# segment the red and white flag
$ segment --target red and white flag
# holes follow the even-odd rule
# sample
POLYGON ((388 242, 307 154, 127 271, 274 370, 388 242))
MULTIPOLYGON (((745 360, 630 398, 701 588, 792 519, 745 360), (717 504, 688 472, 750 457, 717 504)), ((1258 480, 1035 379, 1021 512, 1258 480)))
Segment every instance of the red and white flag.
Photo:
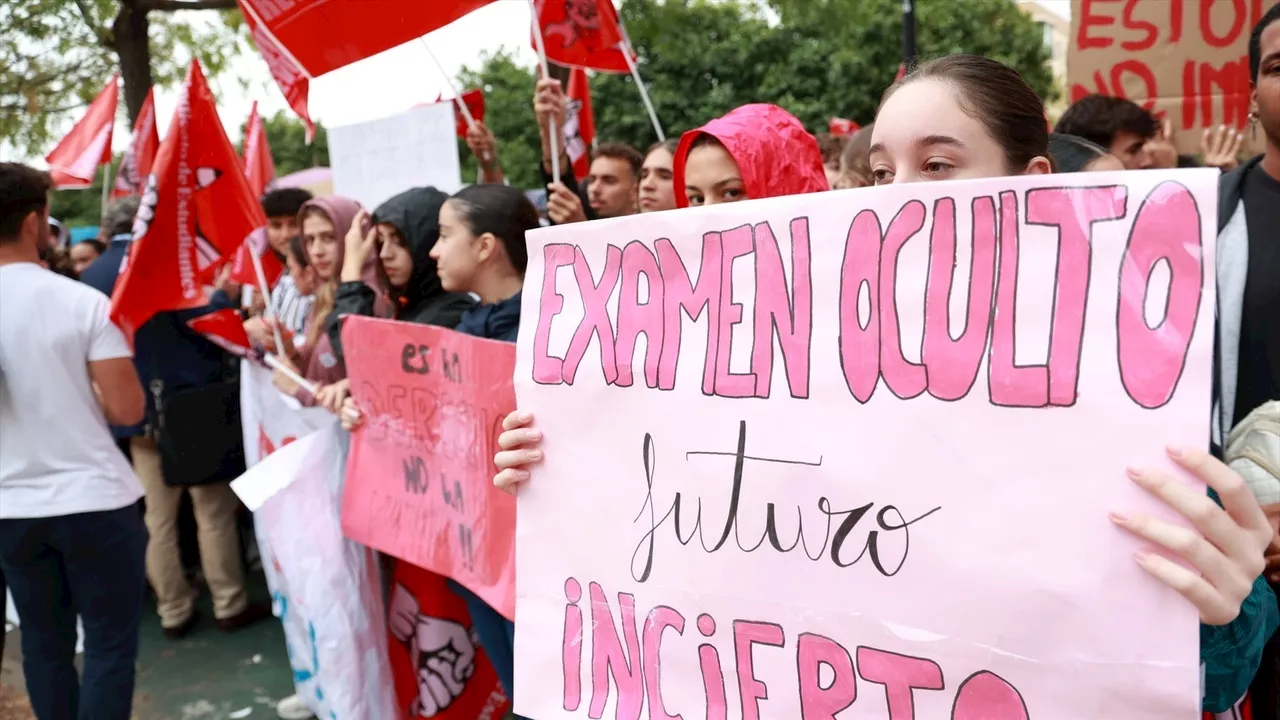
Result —
POLYGON ((245 172, 251 190, 258 198, 264 194, 267 186, 275 177, 275 168, 274 163, 262 120, 258 112, 258 104, 254 100, 246 126, 243 144, 243 160, 245 172))
POLYGON ((614 73, 629 73, 630 69, 625 51, 635 62, 611 0, 535 0, 538 16, 538 23, 543 35, 546 55, 549 60, 560 65, 614 73))
POLYGON ((267 224, 257 197, 252 194, 240 163, 218 117, 215 101, 197 61, 193 61, 183 85, 173 120, 158 153, 133 227, 133 242, 112 296, 111 319, 130 337, 157 312, 201 307, 209 302, 204 287, 221 265, 230 260, 252 231, 267 224))
MULTIPOLYGON (((460 97, 461 101, 465 105, 473 120, 477 122, 483 122, 485 117, 485 99, 482 89, 473 89, 462 93, 460 97)), ((458 106, 458 99, 448 101, 454 106, 456 129, 456 133, 459 138, 465 138, 469 129, 469 124, 466 117, 458 106)), ((443 102, 442 95, 436 102, 443 102)))
POLYGON ((149 90, 134 126, 130 145, 126 150, 117 173, 112 193, 113 197, 119 197, 142 194, 145 189, 146 179, 150 173, 159 147, 159 141, 154 104, 154 91, 149 90))
POLYGON ((425 35, 495 0, 378 0, 372 12, 368 1, 334 0, 237 0, 255 43, 290 105, 308 127, 308 140, 315 130, 307 109, 309 81, 326 73, 425 35))
POLYGON ((111 142, 118 101, 118 76, 113 76, 108 84, 91 103, 83 117, 46 157, 55 186, 59 189, 82 189, 90 187, 100 165, 111 163, 111 142))
POLYGON ((258 279, 253 262, 253 254, 259 256, 268 290, 274 287, 284 271, 284 265, 276 254, 270 248, 265 228, 258 228, 247 237, 236 252, 230 271, 229 278, 242 285, 258 286, 258 279))
POLYGON ((237 310, 228 308, 203 315, 188 321, 188 326, 228 352, 241 357, 248 354, 251 343, 245 331, 242 318, 237 310))
POLYGON ((566 151, 571 160, 575 176, 581 179, 586 177, 589 172, 591 151, 595 138, 594 118, 592 109, 589 82, 585 70, 578 68, 571 68, 567 94, 567 113, 563 131, 566 151))

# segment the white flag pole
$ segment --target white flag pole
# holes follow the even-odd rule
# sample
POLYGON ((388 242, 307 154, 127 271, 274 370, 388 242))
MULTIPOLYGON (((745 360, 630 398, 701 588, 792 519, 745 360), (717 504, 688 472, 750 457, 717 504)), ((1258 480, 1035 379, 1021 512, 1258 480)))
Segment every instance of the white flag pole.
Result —
POLYGON ((632 49, 628 41, 624 40, 618 44, 630 71, 632 77, 640 93, 641 97, 659 141, 664 143, 666 138, 645 84, 638 70, 632 49))
MULTIPOLYGON (((550 78, 548 62, 545 49, 545 42, 540 24, 537 6, 534 0, 528 0, 531 13, 532 27, 536 49, 539 59, 542 78, 550 78)), ((560 143, 557 136, 560 131, 554 118, 550 118, 548 127, 552 169, 553 182, 561 183, 560 166, 560 143)))
MULTIPOLYGON (((264 316, 269 320, 276 318, 271 302, 271 295, 258 249, 253 246, 251 240, 245 239, 250 245, 249 249, 257 280, 259 291, 262 295, 264 302, 264 316)), ((277 352, 287 354, 288 352, 284 345, 277 321, 272 322, 272 330, 277 352)))
POLYGON ((112 187, 112 179, 111 164, 107 163, 103 165, 103 185, 100 204, 101 206, 100 220, 105 224, 112 187))
MULTIPOLYGON (((419 40, 437 68, 441 76, 445 81, 454 98, 454 103, 462 114, 469 128, 473 130, 476 128, 476 122, 457 87, 429 46, 425 39, 420 37, 419 40)), ((491 159, 487 150, 481 159, 487 164, 491 159)))

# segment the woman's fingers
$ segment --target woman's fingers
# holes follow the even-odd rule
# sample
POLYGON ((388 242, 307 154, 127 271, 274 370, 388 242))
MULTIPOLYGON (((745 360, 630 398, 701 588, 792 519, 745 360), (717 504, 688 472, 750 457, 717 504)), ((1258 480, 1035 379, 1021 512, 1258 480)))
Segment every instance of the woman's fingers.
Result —
POLYGON ((529 425, 533 419, 531 413, 524 411, 516 410, 509 413, 504 419, 502 424, 503 430, 512 430, 529 425))
POLYGON ((543 460, 543 454, 541 450, 534 448, 520 448, 509 450, 503 450, 495 454, 494 463, 500 469, 518 468, 543 460))
POLYGON ((1175 463, 1198 477, 1216 491, 1226 512, 1252 541, 1250 556, 1259 558, 1269 545, 1274 535, 1272 528, 1256 497, 1241 475, 1205 451, 1174 448, 1168 448, 1168 454, 1175 463))
POLYGON ((529 479, 529 471, 512 468, 503 470, 494 476, 494 483, 496 487, 510 494, 515 495, 518 485, 529 479))
MULTIPOLYGON (((1191 521, 1204 537, 1200 541, 1207 546, 1211 543, 1223 554, 1239 560, 1255 556, 1261 558, 1261 550, 1249 532, 1243 530, 1231 516, 1204 494, 1162 472, 1131 469, 1129 473, 1134 482, 1162 500, 1184 517, 1191 521)), ((1203 572, 1209 570, 1196 562, 1196 558, 1187 554, 1188 547, 1165 545, 1197 565, 1203 572)), ((1196 536, 1191 530, 1183 528, 1189 535, 1196 536)))
POLYGON ((527 443, 535 443, 541 440, 542 435, 539 430, 528 428, 517 428, 517 429, 505 431, 500 434, 498 440, 499 447, 505 450, 513 449, 527 443))
POLYGON ((1176 563, 1155 553, 1145 552, 1138 554, 1135 559, 1141 567, 1154 577, 1183 596, 1198 609, 1202 623, 1209 625, 1224 625, 1229 623, 1239 615, 1239 608, 1243 598, 1233 599, 1227 597, 1204 578, 1176 563))
MULTIPOLYGON (((1249 575, 1220 549, 1192 529, 1147 516, 1138 516, 1127 518, 1113 515, 1113 521, 1139 536, 1184 558, 1203 575, 1204 581, 1211 585, 1218 595, 1237 603, 1241 602, 1250 592, 1253 580, 1258 574, 1249 575)), ((1170 586, 1182 592, 1199 592, 1184 584, 1170 586)), ((1172 578, 1171 571, 1166 571, 1161 579, 1172 578)), ((1144 550, 1138 554, 1138 560, 1150 553, 1144 550)), ((1218 510, 1224 521, 1230 522, 1226 515, 1218 510)), ((1203 612, 1205 607, 1193 599, 1203 612)))

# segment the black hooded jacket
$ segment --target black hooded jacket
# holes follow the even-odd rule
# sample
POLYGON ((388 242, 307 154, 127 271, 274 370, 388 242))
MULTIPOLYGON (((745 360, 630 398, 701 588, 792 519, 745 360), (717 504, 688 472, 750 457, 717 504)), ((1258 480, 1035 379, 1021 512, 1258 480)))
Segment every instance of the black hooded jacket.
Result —
MULTIPOLYGON (((396 306, 394 318, 401 321, 455 328, 464 313, 476 303, 468 294, 445 292, 438 278, 436 262, 428 256, 439 235, 439 212, 448 195, 432 187, 423 187, 408 190, 387 200, 376 209, 372 217, 374 224, 386 223, 394 226, 405 240, 413 260, 412 274, 403 292, 392 296, 396 306)), ((339 358, 343 357, 340 316, 347 314, 375 317, 376 293, 364 282, 341 283, 336 292, 334 312, 326 329, 335 352, 339 358)))

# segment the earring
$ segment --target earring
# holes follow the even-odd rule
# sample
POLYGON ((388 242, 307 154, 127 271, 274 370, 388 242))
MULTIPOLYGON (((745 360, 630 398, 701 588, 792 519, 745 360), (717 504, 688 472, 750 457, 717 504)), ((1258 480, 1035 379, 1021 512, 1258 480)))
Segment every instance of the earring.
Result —
POLYGON ((1251 111, 1248 116, 1248 122, 1251 141, 1256 141, 1256 134, 1259 117, 1257 111, 1251 111))

